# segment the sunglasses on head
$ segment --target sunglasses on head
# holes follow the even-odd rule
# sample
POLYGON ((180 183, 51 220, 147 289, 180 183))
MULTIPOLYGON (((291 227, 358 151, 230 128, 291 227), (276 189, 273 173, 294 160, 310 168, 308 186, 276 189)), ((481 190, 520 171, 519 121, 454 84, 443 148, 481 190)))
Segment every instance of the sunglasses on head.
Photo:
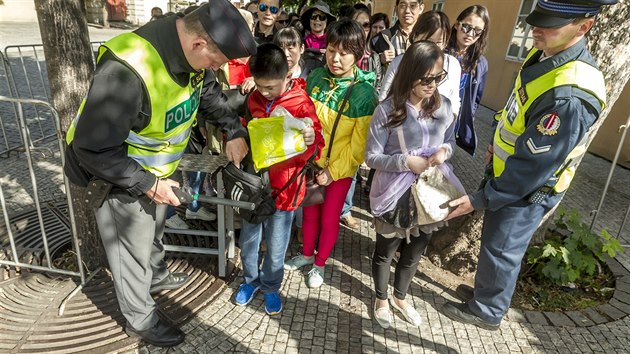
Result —
POLYGON ((425 86, 427 86, 435 82, 437 86, 438 85, 444 81, 447 75, 447 73, 444 69, 440 74, 434 76, 430 76, 422 77, 418 80, 418 84, 425 86))
POLYGON ((323 14, 314 14, 311 16, 311 20, 327 21, 327 16, 323 14))
POLYGON ((479 37, 484 31, 484 29, 476 28, 469 24, 463 23, 460 22, 460 28, 463 33, 474 37, 479 37))
POLYGON ((269 9, 272 14, 276 14, 279 12, 279 8, 275 6, 270 6, 266 4, 260 4, 259 7, 259 11, 261 12, 265 12, 269 9))

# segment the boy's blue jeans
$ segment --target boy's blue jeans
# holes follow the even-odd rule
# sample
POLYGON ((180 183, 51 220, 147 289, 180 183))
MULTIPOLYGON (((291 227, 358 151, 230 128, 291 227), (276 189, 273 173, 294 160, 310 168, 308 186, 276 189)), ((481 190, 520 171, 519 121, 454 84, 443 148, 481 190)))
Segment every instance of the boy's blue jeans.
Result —
MULTIPOLYGON (((206 172, 191 171, 187 172, 189 180, 189 184, 191 189, 191 193, 197 193, 201 194, 201 190, 206 176, 206 172)), ((198 211, 201 207, 201 205, 196 199, 187 206, 187 209, 193 212, 198 211)), ((175 207, 168 205, 166 219, 168 219, 175 214, 175 207)))
POLYGON ((243 266, 244 279, 245 283, 258 287, 259 285, 264 294, 278 292, 281 286, 284 274, 284 261, 291 234, 291 227, 294 211, 287 211, 277 210, 273 215, 261 224, 251 224, 241 219, 241 229, 239 242, 241 249, 241 259, 243 266), (260 249, 261 240, 263 236, 265 237, 267 248, 263 261, 260 249), (262 268, 260 266, 262 260, 262 268))

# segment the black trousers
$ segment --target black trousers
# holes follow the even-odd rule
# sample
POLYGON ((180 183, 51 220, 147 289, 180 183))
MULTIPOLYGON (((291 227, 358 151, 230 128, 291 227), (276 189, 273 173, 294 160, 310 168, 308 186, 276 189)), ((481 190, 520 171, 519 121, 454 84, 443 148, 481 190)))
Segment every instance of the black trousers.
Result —
POLYGON ((400 300, 404 300, 406 296, 409 286, 416 272, 420 258, 426 249, 431 236, 423 233, 416 237, 410 237, 411 242, 407 243, 405 239, 395 237, 391 238, 386 238, 377 233, 376 238, 376 244, 372 264, 372 273, 375 286, 376 297, 381 300, 386 300, 388 296, 387 292, 390 275, 390 268, 393 257, 398 248, 402 245, 401 254, 395 269, 394 288, 394 296, 400 300))

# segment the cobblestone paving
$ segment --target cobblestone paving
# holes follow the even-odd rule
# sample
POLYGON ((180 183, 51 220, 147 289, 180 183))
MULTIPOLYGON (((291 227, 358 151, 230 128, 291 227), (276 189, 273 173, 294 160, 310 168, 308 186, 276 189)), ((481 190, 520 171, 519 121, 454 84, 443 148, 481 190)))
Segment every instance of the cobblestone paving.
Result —
MULTIPOLYGON (((367 199, 362 197, 354 211, 361 221, 361 228, 356 232, 342 227, 338 243, 327 265, 324 285, 318 289, 309 289, 305 283, 305 273, 298 271, 286 273, 280 296, 285 300, 283 313, 273 317, 265 314, 262 294, 246 307, 235 306, 231 300, 242 279, 238 278, 206 309, 182 328, 188 335, 184 344, 175 348, 175 352, 189 353, 193 352, 206 353, 212 352, 263 353, 281 352, 300 353, 347 352, 354 353, 434 353, 538 353, 589 353, 593 352, 628 353, 627 343, 630 336, 630 317, 606 324, 584 327, 552 325, 542 317, 539 322, 523 323, 516 318, 504 320, 499 331, 493 332, 454 322, 442 315, 439 308, 448 300, 454 300, 446 290, 422 274, 422 266, 412 283, 408 298, 420 312, 424 323, 419 327, 412 327, 397 313, 392 327, 384 331, 373 319, 372 311, 374 299, 370 257, 373 251, 375 233, 368 225, 368 215, 365 211, 367 199)), ((159 348, 147 347, 134 351, 139 353, 158 352, 159 348)))
MULTIPOLYGON (((182 353, 201 352, 298 352, 302 353, 339 352, 391 352, 406 353, 437 352, 441 353, 498 352, 551 352, 570 353, 593 352, 628 352, 627 343, 630 338, 630 316, 617 321, 587 327, 563 327, 561 320, 554 327, 544 317, 528 314, 528 323, 523 323, 515 317, 505 319, 499 332, 490 332, 453 322, 440 313, 441 306, 452 298, 448 291, 421 274, 422 266, 410 289, 409 298, 424 319, 421 327, 411 327, 397 314, 392 328, 383 331, 372 319, 373 289, 370 259, 374 244, 374 231, 368 227, 367 199, 357 191, 354 213, 361 221, 361 228, 356 232, 342 227, 338 242, 326 269, 325 284, 319 289, 312 290, 306 287, 304 274, 300 272, 287 272, 281 292, 286 304, 282 315, 271 317, 265 314, 261 295, 247 307, 237 307, 231 301, 234 292, 242 280, 238 278, 225 289, 212 304, 184 327, 188 335, 185 343, 174 350, 182 353)), ((609 162, 588 154, 578 171, 577 177, 564 201, 565 206, 576 207, 585 215, 596 207, 610 166, 609 162)), ((32 206, 33 200, 29 174, 24 155, 14 155, 2 160, 1 182, 8 209, 11 214, 32 206)), ((41 201, 57 200, 63 196, 63 191, 58 154, 34 154, 35 170, 41 201)), ((618 167, 598 226, 618 230, 621 218, 629 201, 627 183, 630 179, 630 171, 618 167)), ((453 162, 467 190, 476 187, 481 172, 480 163, 459 152, 453 162)), ((489 110, 483 110, 479 125, 482 131, 480 141, 488 137, 489 110)), ((135 350, 141 352, 160 352, 159 348, 145 347, 135 350)), ((627 254, 617 257, 627 267, 629 258, 627 254)), ((628 225, 621 238, 628 244, 628 225)))

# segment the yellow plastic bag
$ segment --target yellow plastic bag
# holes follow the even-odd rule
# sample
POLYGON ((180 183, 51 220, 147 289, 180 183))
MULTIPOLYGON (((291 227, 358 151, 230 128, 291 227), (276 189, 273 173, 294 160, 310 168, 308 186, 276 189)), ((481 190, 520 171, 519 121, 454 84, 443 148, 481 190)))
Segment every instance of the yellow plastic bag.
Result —
POLYGON ((273 116, 265 118, 254 119, 247 124, 247 128, 249 132, 253 160, 256 170, 262 169, 286 160, 303 153, 307 148, 301 131, 306 127, 306 123, 300 119, 297 119, 292 116, 283 108, 281 110, 277 108, 272 112, 272 115, 280 113, 285 115, 273 116))

